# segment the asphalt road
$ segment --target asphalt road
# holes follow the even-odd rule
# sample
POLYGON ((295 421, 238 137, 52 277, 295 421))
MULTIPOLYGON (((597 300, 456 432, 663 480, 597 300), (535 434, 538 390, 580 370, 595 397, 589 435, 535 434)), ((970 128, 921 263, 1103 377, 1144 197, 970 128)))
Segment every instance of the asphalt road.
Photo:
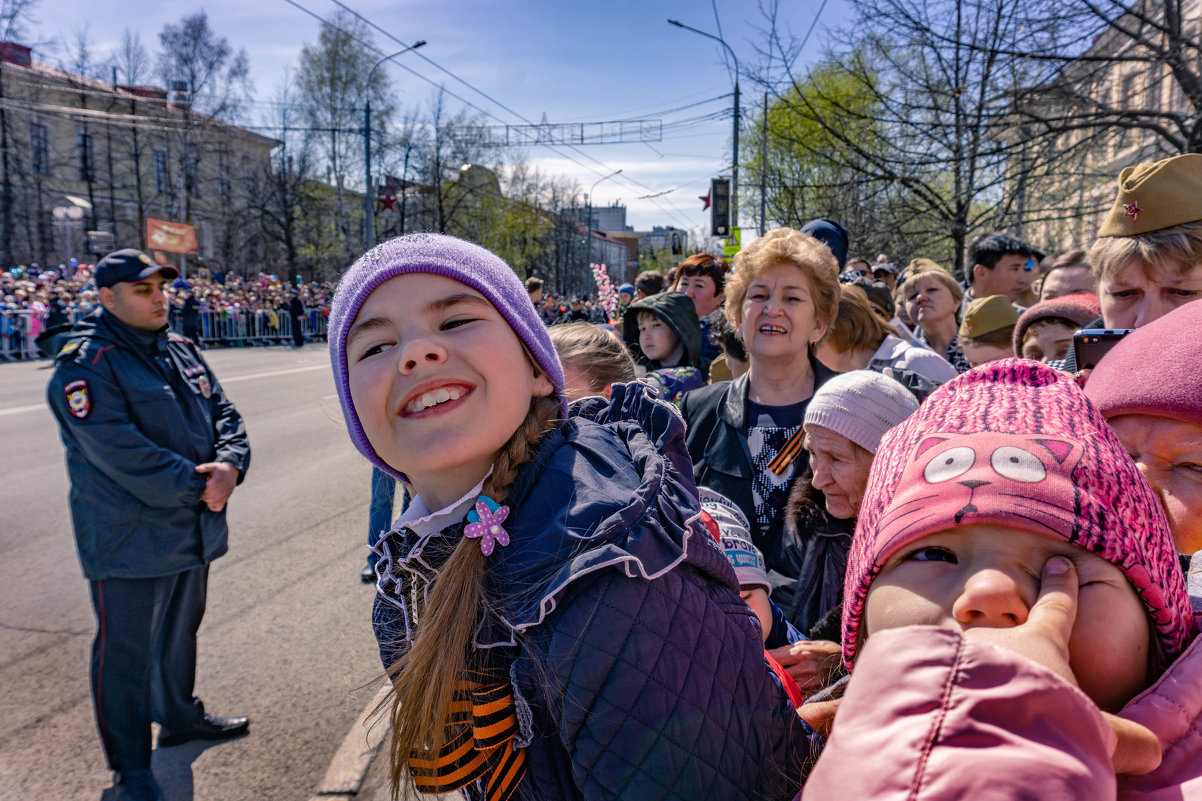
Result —
MULTIPOLYGON (((155 752, 153 767, 168 801, 265 801, 309 798, 339 745, 373 693, 381 670, 370 628, 371 589, 357 579, 365 554, 370 469, 349 443, 342 421, 323 343, 301 348, 210 350, 205 356, 246 421, 253 453, 250 472, 229 502, 230 552, 212 565, 207 612, 200 633, 197 691, 211 713, 251 715, 249 736, 217 745, 191 744, 155 752)), ((43 399, 51 370, 42 362, 0 365, 0 799, 97 800, 111 782, 95 730, 88 683, 89 657, 95 622, 76 554, 67 507, 66 471, 57 426, 43 399)))

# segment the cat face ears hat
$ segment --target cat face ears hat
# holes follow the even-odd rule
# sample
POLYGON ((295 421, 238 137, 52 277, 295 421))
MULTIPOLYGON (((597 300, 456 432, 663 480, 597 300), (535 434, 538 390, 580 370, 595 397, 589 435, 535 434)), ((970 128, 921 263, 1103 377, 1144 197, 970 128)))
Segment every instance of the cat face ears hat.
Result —
POLYGON ((1141 599, 1167 656, 1180 654, 1188 640, 1191 624, 1190 606, 1172 537, 1159 503, 1114 433, 1068 375, 1031 360, 1005 359, 975 368, 940 387, 903 423, 886 434, 876 454, 868 480, 846 571, 843 627, 844 659, 850 668, 861 641, 861 623, 869 588, 885 562, 901 549, 927 535, 969 525, 997 525, 1059 539, 1096 554, 1122 569, 1141 599))

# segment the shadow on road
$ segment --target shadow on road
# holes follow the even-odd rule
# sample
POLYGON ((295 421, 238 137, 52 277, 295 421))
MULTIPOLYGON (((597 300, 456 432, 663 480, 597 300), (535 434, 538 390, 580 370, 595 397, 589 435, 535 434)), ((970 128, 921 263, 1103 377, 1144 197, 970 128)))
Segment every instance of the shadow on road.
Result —
MULTIPOLYGON (((220 741, 208 741, 198 740, 169 748, 155 749, 152 754, 152 768, 155 778, 163 792, 164 796, 172 801, 193 801, 194 797, 193 763, 205 750, 240 740, 250 733, 220 741)), ((119 801, 120 797, 116 787, 105 788, 99 801, 119 801)))

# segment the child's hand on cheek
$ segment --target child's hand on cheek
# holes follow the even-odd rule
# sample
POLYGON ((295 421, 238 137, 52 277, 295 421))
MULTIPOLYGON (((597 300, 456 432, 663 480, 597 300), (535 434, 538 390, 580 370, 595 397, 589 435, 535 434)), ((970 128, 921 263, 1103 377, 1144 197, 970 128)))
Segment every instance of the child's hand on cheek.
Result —
POLYGON ((1069 664, 1069 641, 1077 613, 1078 582, 1076 569, 1070 559, 1054 555, 1044 564, 1039 595, 1030 609, 1026 620, 1020 624, 1009 628, 971 627, 966 630, 965 636, 989 641, 1018 653, 1047 668, 1076 687, 1077 681, 1069 664))
MULTIPOLYGON (((1072 684, 1078 684, 1069 664, 1068 644, 1077 614, 1078 582, 1075 565, 1067 558, 1056 556, 1046 562, 1042 571, 1040 593, 1025 622, 1012 628, 969 628, 964 636, 986 640, 1014 651, 1046 667, 1072 684)), ((1117 774, 1142 774, 1157 769, 1162 757, 1162 748, 1158 738, 1146 727, 1104 711, 1103 716, 1117 736, 1117 744, 1111 760, 1117 774)))

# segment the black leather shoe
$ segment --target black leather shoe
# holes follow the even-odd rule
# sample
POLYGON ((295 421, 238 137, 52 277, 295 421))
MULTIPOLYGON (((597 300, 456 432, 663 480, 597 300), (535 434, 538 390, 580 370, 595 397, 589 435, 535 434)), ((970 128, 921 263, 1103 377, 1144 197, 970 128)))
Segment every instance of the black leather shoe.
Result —
POLYGON ((249 725, 249 717, 217 717, 206 713, 200 721, 189 729, 176 732, 161 731, 157 742, 159 747, 169 747, 183 744, 195 740, 223 740, 239 736, 247 732, 249 725))
POLYGON ((117 801, 165 801, 162 793, 150 769, 138 769, 116 774, 115 787, 117 801))
POLYGON ((369 584, 375 583, 377 579, 376 573, 374 567, 368 562, 360 572, 360 578, 362 583, 369 584))

